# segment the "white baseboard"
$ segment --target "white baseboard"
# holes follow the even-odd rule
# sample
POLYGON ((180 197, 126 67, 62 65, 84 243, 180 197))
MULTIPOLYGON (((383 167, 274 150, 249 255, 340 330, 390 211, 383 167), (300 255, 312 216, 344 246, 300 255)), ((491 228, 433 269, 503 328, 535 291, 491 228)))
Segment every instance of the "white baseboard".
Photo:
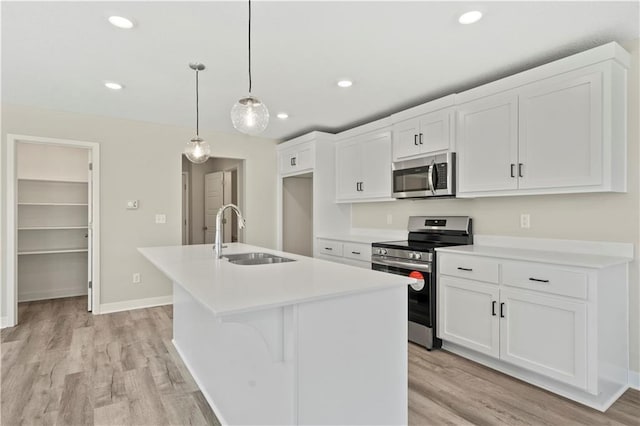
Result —
POLYGON ((18 302, 26 302, 59 298, 79 296, 87 296, 87 291, 86 287, 82 287, 78 288, 75 288, 52 289, 44 290, 39 290, 28 292, 23 292, 18 295, 18 302))
POLYGON ((640 390, 640 372, 632 371, 634 370, 629 370, 628 375, 628 381, 629 387, 633 388, 637 390, 640 390))
POLYGON ((163 296, 141 299, 130 300, 118 302, 104 303, 100 305, 99 314, 104 314, 152 307, 173 304, 173 298, 172 294, 167 296, 163 296))

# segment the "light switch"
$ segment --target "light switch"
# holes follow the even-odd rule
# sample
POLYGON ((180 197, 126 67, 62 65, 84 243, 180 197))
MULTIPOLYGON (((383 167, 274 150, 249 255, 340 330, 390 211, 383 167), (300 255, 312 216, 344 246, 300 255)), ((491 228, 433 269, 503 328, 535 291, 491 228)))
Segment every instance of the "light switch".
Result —
POLYGON ((164 214, 156 214, 155 217, 155 223, 158 224, 165 224, 166 222, 166 215, 164 214))
POLYGON ((134 209, 138 209, 138 200, 128 200, 127 203, 127 209, 133 210, 134 209))

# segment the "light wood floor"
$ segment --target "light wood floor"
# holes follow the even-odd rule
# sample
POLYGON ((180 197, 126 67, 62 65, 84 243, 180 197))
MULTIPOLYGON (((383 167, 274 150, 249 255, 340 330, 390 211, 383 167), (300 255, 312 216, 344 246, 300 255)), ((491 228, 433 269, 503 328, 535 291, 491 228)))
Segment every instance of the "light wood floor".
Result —
MULTIPOLYGON (((24 303, 19 306, 20 326, 2 330, 1 401, 0 423, 7 426, 20 425, 219 425, 217 419, 171 344, 172 308, 168 306, 95 316, 86 312, 86 298, 69 298, 50 301, 24 303)), ((554 425, 640 425, 640 392, 629 390, 605 415, 444 351, 429 352, 417 346, 409 344, 409 420, 412 425, 468 424, 489 425, 549 424, 554 425)))

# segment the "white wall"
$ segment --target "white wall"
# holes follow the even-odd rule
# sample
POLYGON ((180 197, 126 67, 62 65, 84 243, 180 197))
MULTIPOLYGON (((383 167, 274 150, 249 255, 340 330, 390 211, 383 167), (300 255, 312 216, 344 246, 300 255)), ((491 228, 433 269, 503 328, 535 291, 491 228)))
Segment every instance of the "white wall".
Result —
MULTIPOLYGON (((6 159, 6 134, 10 133, 98 142, 101 146, 101 254, 102 274, 101 303, 107 303, 171 295, 170 282, 137 252, 137 247, 181 244, 181 154, 185 143, 192 137, 193 129, 13 105, 2 105, 2 158, 6 159), (125 210, 128 199, 140 199, 139 210, 125 210), (162 225, 153 223, 156 212, 167 214, 167 223, 162 225), (143 277, 140 284, 131 284, 131 275, 139 271, 143 277)), ((275 247, 275 193, 276 171, 275 141, 236 134, 205 132, 201 135, 212 145, 213 155, 246 159, 246 202, 245 211, 247 222, 245 237, 247 243, 269 247, 275 247)), ((5 161, 1 164, 3 212, 2 235, 5 235, 6 217, 4 213, 6 196, 5 165, 5 161)), ((2 275, 2 301, 5 302, 6 278, 2 275)), ((2 237, 2 253, 6 252, 5 239, 2 237)), ((2 316, 7 311, 2 304, 2 316)), ((0 265, 2 272, 7 269, 0 265)))
POLYGON ((629 296, 630 318, 630 354, 631 368, 636 372, 640 371, 640 185, 640 135, 639 131, 640 111, 639 107, 640 95, 639 40, 623 45, 632 55, 632 65, 629 72, 628 101, 628 192, 623 194, 614 193, 596 194, 578 194, 543 196, 527 196, 475 199, 400 201, 380 203, 354 204, 352 208, 352 226, 365 228, 406 229, 408 216, 413 215, 470 215, 474 221, 475 234, 622 242, 634 243, 635 249, 635 259, 630 266, 630 289, 629 296), (531 229, 522 229, 519 222, 521 213, 529 213, 531 217, 531 229), (392 214, 393 224, 387 225, 387 214, 392 214))

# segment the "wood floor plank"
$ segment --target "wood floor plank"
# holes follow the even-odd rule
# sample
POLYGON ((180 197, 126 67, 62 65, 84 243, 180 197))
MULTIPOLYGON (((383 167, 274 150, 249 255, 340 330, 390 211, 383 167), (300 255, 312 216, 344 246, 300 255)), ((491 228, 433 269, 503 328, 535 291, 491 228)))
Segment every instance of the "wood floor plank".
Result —
POLYGON ((208 422, 195 401, 190 394, 169 394, 160 396, 167 415, 168 424, 175 426, 185 425, 202 426, 208 425, 208 422))
POLYGON ((163 405, 158 391, 148 368, 145 367, 140 369, 130 370, 125 372, 125 386, 130 403, 131 417, 132 424, 149 424, 159 426, 168 424, 168 417, 163 405))
POLYGON ((97 426, 127 426, 132 425, 130 409, 128 401, 125 400, 96 408, 94 414, 94 424, 97 426))
POLYGON ((65 378, 56 424, 57 426, 68 425, 90 425, 94 423, 94 410, 91 398, 90 376, 84 372, 78 372, 76 373, 68 374, 65 378))

